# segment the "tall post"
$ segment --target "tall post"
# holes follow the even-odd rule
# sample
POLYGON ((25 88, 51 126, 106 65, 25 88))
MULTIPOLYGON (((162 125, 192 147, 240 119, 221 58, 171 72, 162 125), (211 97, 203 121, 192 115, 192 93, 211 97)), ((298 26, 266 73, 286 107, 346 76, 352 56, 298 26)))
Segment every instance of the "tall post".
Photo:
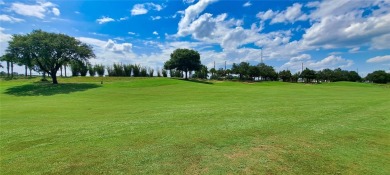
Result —
POLYGON ((303 61, 302 63, 302 73, 303 71, 303 61))
POLYGON ((261 63, 263 63, 263 49, 261 49, 261 63))

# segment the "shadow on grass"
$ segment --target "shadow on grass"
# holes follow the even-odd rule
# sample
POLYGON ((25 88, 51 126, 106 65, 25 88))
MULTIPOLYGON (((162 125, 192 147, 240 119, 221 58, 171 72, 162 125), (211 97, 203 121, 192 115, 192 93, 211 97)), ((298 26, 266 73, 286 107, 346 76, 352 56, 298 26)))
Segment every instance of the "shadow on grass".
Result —
POLYGON ((88 83, 67 83, 59 84, 55 85, 50 83, 46 83, 38 82, 40 83, 27 84, 25 85, 17 86, 6 89, 5 94, 17 96, 50 96, 60 94, 69 94, 74 92, 87 91, 85 90, 101 87, 100 85, 88 83))
POLYGON ((178 79, 184 81, 197 83, 206 84, 212 85, 214 83, 202 80, 192 79, 178 79))

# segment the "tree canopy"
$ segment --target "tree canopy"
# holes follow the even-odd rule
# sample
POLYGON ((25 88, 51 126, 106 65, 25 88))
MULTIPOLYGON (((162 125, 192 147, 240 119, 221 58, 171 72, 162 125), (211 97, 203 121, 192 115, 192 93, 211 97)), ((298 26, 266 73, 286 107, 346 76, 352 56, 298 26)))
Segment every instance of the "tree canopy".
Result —
POLYGON ((34 70, 45 73, 48 73, 51 77, 54 85, 58 83, 56 75, 61 66, 71 61, 77 61, 88 62, 88 59, 95 57, 91 46, 81 42, 73 37, 63 34, 51 33, 40 30, 35 30, 30 33, 25 35, 13 35, 5 54, 10 54, 17 62, 26 66, 27 67, 34 68, 34 70))
POLYGON ((187 80, 187 78, 188 71, 196 71, 201 69, 201 67, 200 54, 196 51, 188 49, 177 49, 170 55, 171 59, 164 63, 164 68, 167 69, 174 69, 185 72, 185 77, 187 80))
POLYGON ((370 73, 366 76, 366 80, 376 83, 379 83, 384 84, 390 82, 390 73, 386 73, 386 72, 382 70, 377 70, 379 71, 375 71, 371 73, 370 73))

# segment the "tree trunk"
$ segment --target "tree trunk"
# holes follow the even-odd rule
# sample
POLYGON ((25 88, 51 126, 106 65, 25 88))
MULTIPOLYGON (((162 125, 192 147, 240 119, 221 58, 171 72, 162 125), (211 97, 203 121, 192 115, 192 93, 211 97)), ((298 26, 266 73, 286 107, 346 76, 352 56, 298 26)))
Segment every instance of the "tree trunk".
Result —
POLYGON ((56 73, 52 72, 51 75, 52 80, 53 84, 58 84, 57 77, 56 78, 56 73))
POLYGON ((31 78, 32 76, 32 69, 30 67, 29 72, 31 78))
POLYGON ((11 62, 11 78, 13 78, 13 62, 11 62))
POLYGON ((59 76, 63 77, 62 70, 62 66, 60 67, 61 75, 59 76))
POLYGON ((185 72, 185 78, 187 81, 188 77, 187 79, 188 70, 188 68, 185 72))
POLYGON ((29 76, 28 75, 28 72, 27 65, 25 65, 25 77, 29 76))
POLYGON ((66 65, 64 65, 64 69, 65 77, 67 77, 66 70, 66 65))
POLYGON ((7 61, 7 77, 10 77, 10 72, 9 74, 10 67, 10 63, 11 62, 7 61))

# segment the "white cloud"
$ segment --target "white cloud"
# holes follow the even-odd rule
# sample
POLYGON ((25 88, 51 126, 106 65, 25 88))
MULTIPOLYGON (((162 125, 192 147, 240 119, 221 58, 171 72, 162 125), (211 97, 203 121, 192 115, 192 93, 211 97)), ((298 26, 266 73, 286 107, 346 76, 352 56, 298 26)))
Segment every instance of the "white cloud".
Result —
POLYGON ((375 36, 372 40, 372 48, 375 49, 390 49, 390 34, 386 34, 381 36, 376 37, 375 36))
POLYGON ((2 21, 14 23, 25 21, 23 19, 17 18, 10 16, 6 15, 2 14, 4 15, 0 15, 0 21, 2 21))
POLYGON ((127 52, 131 52, 132 46, 132 44, 131 43, 127 43, 117 44, 116 41, 114 41, 110 39, 109 39, 105 45, 104 48, 107 50, 120 53, 127 52))
POLYGON ((244 5, 243 3, 243 7, 250 7, 252 5, 250 1, 246 2, 244 5))
POLYGON ((327 16, 334 16, 343 15, 349 12, 356 11, 356 10, 371 6, 371 4, 375 3, 375 1, 360 1, 340 0, 329 0, 325 1, 308 3, 307 6, 315 7, 316 9, 309 15, 312 20, 319 20, 327 16))
POLYGON ((366 61, 368 63, 374 63, 389 62, 390 64, 390 55, 385 55, 383 56, 378 56, 371 58, 366 61))
POLYGON ((52 8, 52 13, 57 16, 61 15, 60 14, 60 10, 57 8, 52 8))
POLYGON ((351 53, 355 53, 359 52, 360 47, 355 47, 351 49, 347 52, 351 53))
POLYGON ((157 31, 155 31, 154 30, 153 35, 159 35, 157 31))
POLYGON ((7 29, 0 27, 0 55, 3 55, 5 52, 5 50, 8 46, 8 41, 10 41, 12 37, 12 36, 13 35, 9 34, 3 32, 7 29))
POLYGON ((119 22, 120 21, 128 20, 128 17, 121 17, 123 18, 119 18, 119 22))
POLYGON ((194 3, 195 0, 183 0, 183 2, 187 4, 191 4, 194 3))
POLYGON ((212 3, 218 1, 216 0, 198 0, 200 1, 195 4, 190 6, 185 10, 184 15, 180 21, 178 25, 178 35, 181 36, 185 35, 187 34, 183 34, 184 30, 189 27, 190 24, 197 18, 200 13, 204 11, 206 7, 212 3))
POLYGON ((303 64, 303 68, 307 68, 317 70, 322 70, 328 68, 332 69, 341 68, 346 68, 351 66, 355 63, 351 60, 348 60, 341 57, 342 56, 337 56, 331 55, 323 59, 318 61, 312 60, 310 55, 306 54, 302 54, 302 55, 295 57, 291 58, 288 62, 281 66, 280 69, 288 69, 294 71, 301 71, 302 67, 302 62, 303 64))
POLYGON ((3 0, 0 0, 0 5, 4 5, 5 4, 3 0))
POLYGON ((101 18, 96 20, 99 24, 102 24, 115 21, 113 18, 102 16, 101 18))
POLYGON ((270 9, 265 12, 260 12, 255 16, 264 21, 265 21, 269 19, 271 19, 278 13, 273 11, 273 10, 270 9))
POLYGON ((151 16, 152 21, 153 20, 157 20, 161 19, 161 16, 151 16))
POLYGON ((280 12, 278 11, 274 11, 270 9, 265 12, 259 12, 256 16, 264 21, 271 19, 271 20, 270 24, 281 23, 293 23, 297 21, 304 21, 308 19, 308 16, 302 12, 302 4, 296 3, 295 3, 291 6, 286 8, 288 9, 285 10, 280 12))
POLYGON ((101 52, 108 51, 113 52, 118 54, 122 54, 131 52, 132 46, 134 46, 130 43, 118 43, 115 41, 110 39, 107 41, 105 41, 93 38, 83 37, 79 37, 75 39, 77 39, 81 41, 82 42, 92 45, 96 51, 101 52))
MULTIPOLYGON (((10 10, 20 15, 27 16, 36 17, 42 19, 46 16, 46 13, 53 12, 49 9, 52 7, 55 7, 56 5, 50 2, 45 2, 41 1, 43 2, 37 2, 37 4, 32 5, 21 3, 12 3, 10 10)), ((59 13, 59 10, 58 11, 59 13)))
POLYGON ((306 29, 305 33, 303 37, 304 44, 312 46, 327 48, 360 47, 363 45, 372 45, 373 48, 380 49, 388 48, 389 44, 384 43, 384 48, 380 45, 390 32, 390 3, 387 1, 345 1, 343 0, 337 1, 330 0, 321 2, 318 6, 309 16, 314 23, 310 28, 306 29), (376 6, 379 8, 374 9, 371 14, 363 16, 364 8, 371 7, 376 6))
POLYGON ((149 10, 161 11, 163 8, 164 7, 158 4, 150 3, 144 3, 142 4, 135 4, 132 9, 131 12, 131 14, 132 16, 139 15, 147 14, 149 10))
POLYGON ((184 11, 177 11, 173 16, 172 14, 171 18, 175 18, 179 15, 183 16, 184 15, 184 11))
POLYGON ((128 32, 128 34, 132 35, 136 35, 136 33, 132 32, 128 32))

